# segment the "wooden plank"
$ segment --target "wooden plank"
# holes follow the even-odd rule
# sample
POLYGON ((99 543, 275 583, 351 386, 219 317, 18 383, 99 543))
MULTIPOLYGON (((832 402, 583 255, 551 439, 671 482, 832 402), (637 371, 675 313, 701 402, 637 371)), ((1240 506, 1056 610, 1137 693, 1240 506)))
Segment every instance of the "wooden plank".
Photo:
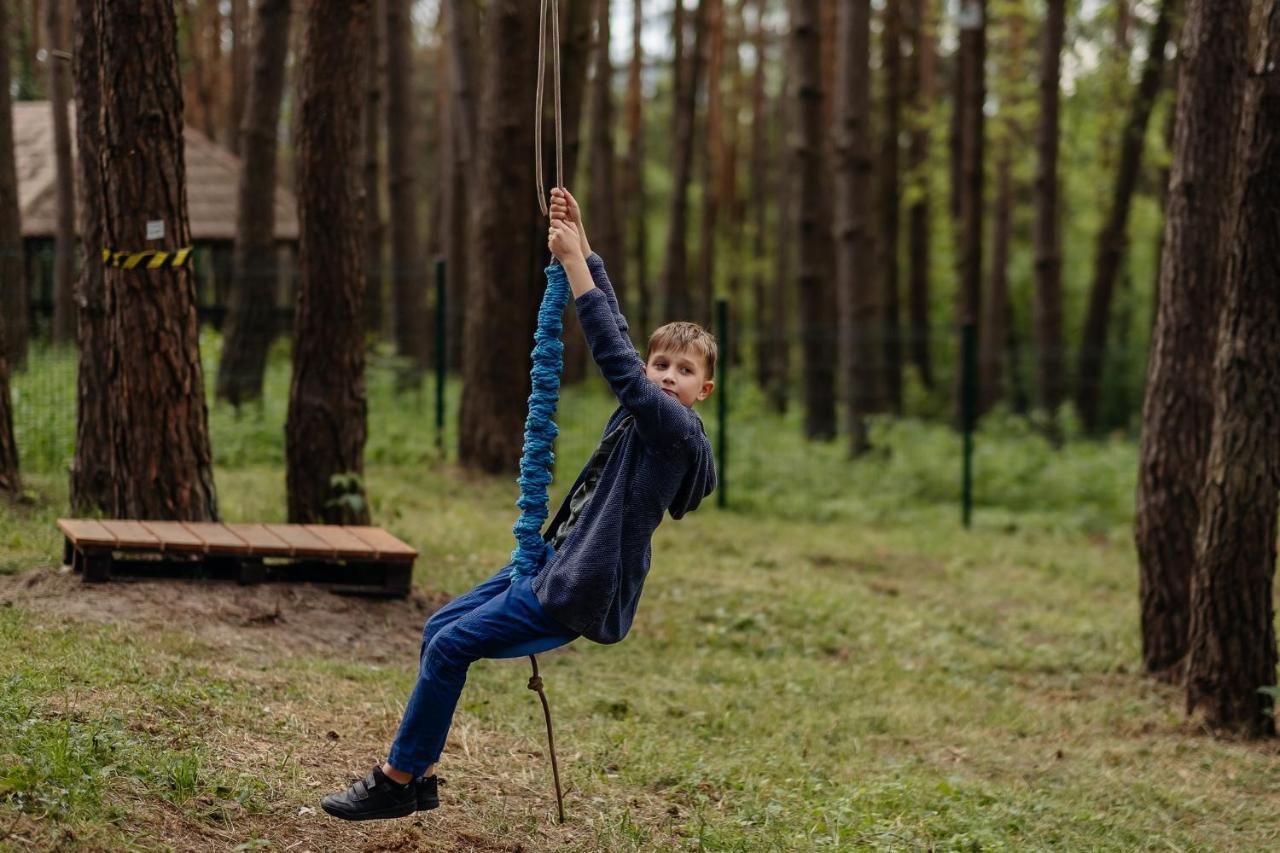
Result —
POLYGON ((57 519, 57 525, 67 538, 77 546, 115 546, 116 538, 98 521, 90 519, 57 519))
POLYGON ((142 525, 160 540, 164 550, 200 553, 204 551, 204 542, 192 533, 180 522, 164 521, 142 521, 142 525))
POLYGON ((378 559, 393 561, 406 561, 411 562, 419 555, 416 550, 381 528, 369 526, 344 526, 345 530, 355 535, 376 549, 378 559))
POLYGON ((291 546, 272 533, 262 524, 230 524, 225 527, 249 546, 249 553, 259 556, 292 556, 293 552, 291 546))
POLYGON ((160 540, 143 526, 140 522, 128 520, 108 520, 100 523, 116 538, 116 547, 120 549, 158 549, 161 544, 160 540))
POLYGON ((204 552, 208 554, 229 555, 238 555, 247 554, 252 550, 251 546, 227 526, 219 523, 184 522, 184 526, 204 543, 204 552))
POLYGON ((305 529, 319 538, 332 548, 338 557, 346 559, 367 559, 376 558, 377 550, 363 540, 338 525, 305 525, 305 529))
POLYGON ((294 556, 307 557, 337 557, 334 549, 314 534, 305 529, 303 525, 279 524, 264 525, 269 531, 289 545, 294 556))

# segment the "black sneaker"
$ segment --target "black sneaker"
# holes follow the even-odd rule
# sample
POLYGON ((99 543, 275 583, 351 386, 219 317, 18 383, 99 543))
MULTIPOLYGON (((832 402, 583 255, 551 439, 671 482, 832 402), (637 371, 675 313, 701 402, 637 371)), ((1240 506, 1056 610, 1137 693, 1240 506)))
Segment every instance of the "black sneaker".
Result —
POLYGON ((375 767, 366 778, 358 781, 342 792, 324 797, 320 803, 324 811, 337 818, 354 821, 397 818, 411 815, 418 809, 419 797, 417 784, 399 784, 386 777, 379 767, 375 767))
POLYGON ((427 811, 439 807, 438 780, 436 774, 429 777, 420 777, 413 782, 416 793, 416 811, 427 811))

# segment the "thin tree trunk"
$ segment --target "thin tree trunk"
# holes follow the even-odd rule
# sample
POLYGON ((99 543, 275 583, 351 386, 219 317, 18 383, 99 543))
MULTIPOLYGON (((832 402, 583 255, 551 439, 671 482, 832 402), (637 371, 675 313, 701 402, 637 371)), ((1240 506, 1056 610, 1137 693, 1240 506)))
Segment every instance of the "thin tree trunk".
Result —
POLYGON ((387 79, 387 162, 391 241, 391 289, 394 306, 394 327, 397 352, 420 369, 426 362, 426 276, 418 226, 415 169, 417 160, 413 150, 414 107, 413 72, 411 49, 412 26, 409 0, 385 0, 388 72, 387 79))
POLYGON ((902 0, 886 0, 883 16, 882 55, 884 87, 885 121, 881 143, 880 159, 877 165, 880 181, 880 221, 879 248, 883 312, 877 325, 882 348, 884 404, 891 413, 900 413, 902 408, 902 349, 899 328, 900 303, 899 282, 899 237, 900 205, 899 150, 902 120, 902 0))
POLYGON ((363 105, 363 156, 362 179, 364 191, 364 230, 366 271, 365 328, 369 334, 378 335, 382 333, 385 310, 384 295, 384 264, 385 228, 381 214, 381 147, 383 122, 389 118, 383 107, 383 90, 387 75, 386 31, 387 27, 387 0, 372 0, 369 26, 365 92, 363 105))
MULTIPOLYGON (((795 196, 792 191, 793 178, 786 169, 778 168, 773 171, 772 184, 777 201, 776 244, 775 258, 776 273, 771 292, 770 327, 766 333, 772 343, 774 359, 766 396, 770 409, 781 416, 787 411, 792 383, 792 344, 793 332, 790 294, 793 290, 793 248, 798 227, 795 196)), ((791 127, 795 120, 795 106, 791 100, 791 69, 785 69, 782 85, 774 103, 778 141, 774 150, 785 146, 782 128, 791 127)))
POLYGON ((77 428, 75 453, 70 472, 70 501, 73 512, 85 516, 108 512, 114 503, 113 457, 116 440, 115 410, 112 401, 112 380, 119 368, 118 359, 110 345, 110 319, 114 312, 111 294, 106 290, 102 261, 102 180, 100 164, 102 82, 100 76, 102 23, 94 0, 76 0, 73 30, 75 34, 74 64, 79 208, 79 229, 83 254, 76 290, 79 361, 77 376, 77 428))
MULTIPOLYGON (((1214 415, 1191 589, 1191 620, 1186 682, 1188 712, 1202 715, 1211 727, 1252 736, 1275 735, 1274 697, 1258 689, 1275 686, 1277 661, 1273 593, 1276 562, 1277 498, 1280 488, 1280 300, 1276 293, 1280 271, 1280 115, 1280 2, 1266 0, 1257 13, 1260 48, 1245 77, 1245 103, 1236 152, 1235 194, 1230 208, 1224 302, 1214 370, 1214 415)), ((1216 6, 1212 17, 1220 22, 1227 14, 1216 6)), ((1237 23, 1247 21, 1244 10, 1237 23)))
POLYGON ((442 8, 446 35, 445 47, 449 57, 447 81, 449 93, 447 100, 449 130, 448 141, 449 162, 446 207, 446 295, 447 358, 450 369, 461 372, 464 366, 470 254, 473 245, 470 230, 472 215, 469 190, 474 164, 472 146, 476 136, 476 25, 471 4, 462 0, 446 0, 442 8))
MULTIPOLYGON (((611 33, 609 0, 598 0, 597 23, 597 42, 595 48, 595 70, 592 94, 589 155, 592 223, 591 236, 593 247, 601 256, 615 262, 620 270, 625 269, 621 247, 622 241, 618 221, 615 179, 616 164, 613 138, 614 120, 613 94, 611 85, 613 69, 609 54, 611 33)), ((619 288, 614 284, 620 304, 626 304, 626 288, 619 288)))
MULTIPOLYGON (((5 290, 26 287, 21 273, 19 216, 14 149, 10 79, 9 25, 7 4, 0 4, 0 282, 5 290)), ((15 496, 21 493, 18 453, 13 427, 5 326, 11 321, 6 309, 0 312, 0 497, 15 496)), ((12 302, 6 293, 0 308, 8 309, 12 302)))
POLYGON ((674 71, 676 82, 673 181, 670 212, 668 216, 669 234, 662 276, 662 305, 659 314, 662 321, 687 319, 693 314, 688 275, 687 225, 688 221, 688 185, 691 177, 697 97, 703 70, 704 47, 710 0, 700 0, 695 17, 695 38, 691 54, 686 59, 684 48, 684 0, 677 0, 673 38, 675 52, 674 71))
POLYGON ((1232 216, 1231 165, 1237 156, 1237 127, 1244 84, 1243 58, 1247 49, 1249 4, 1244 0, 1214 3, 1192 0, 1182 32, 1177 105, 1160 274, 1160 300, 1150 354, 1141 433, 1135 538, 1139 558, 1144 668, 1148 673, 1173 682, 1180 677, 1190 621, 1190 561, 1201 520, 1201 496, 1214 419, 1216 324, 1221 305, 1226 252, 1232 235, 1221 228, 1232 216))
POLYGON ((48 46, 46 61, 49 72, 49 88, 54 148, 55 173, 56 223, 53 271, 54 314, 53 339, 59 343, 74 343, 76 326, 74 303, 75 201, 74 189, 75 175, 71 152, 71 133, 68 112, 71 99, 71 76, 66 29, 64 24, 65 0, 46 0, 44 24, 48 46))
POLYGON ((706 74, 707 104, 704 122, 701 164, 703 169, 699 245, 698 299, 693 317, 704 325, 709 325, 712 317, 716 271, 716 259, 721 205, 718 176, 723 163, 723 69, 724 47, 724 0, 703 0, 707 5, 707 63, 706 74))
POLYGON ((910 356, 923 386, 930 390, 934 384, 930 353, 929 293, 930 271, 930 181, 929 177, 930 113, 934 105, 936 52, 934 20, 929 0, 913 0, 909 17, 913 54, 908 70, 908 97, 911 107, 908 177, 913 186, 913 200, 908 209, 908 224, 910 356))
POLYGON ((533 330, 534 304, 546 282, 541 272, 534 273, 535 264, 545 259, 545 237, 534 198, 519 199, 519 187, 534 187, 534 170, 529 143, 534 133, 534 87, 526 75, 536 64, 539 7, 524 0, 494 0, 490 3, 483 51, 487 58, 479 109, 476 160, 470 200, 474 206, 472 253, 467 298, 463 396, 461 404, 459 458, 464 466, 493 473, 516 470, 520 459, 529 383, 529 355, 533 330))
POLYGON ((363 90, 366 34, 370 13, 369 0, 308 0, 298 90, 298 212, 300 232, 292 378, 286 433, 288 516, 291 523, 367 524, 369 513, 363 485, 363 452, 367 426, 363 334, 364 265, 360 179, 360 98, 363 90))
POLYGON ((241 129, 243 161, 238 184, 237 231, 232 264, 232 286, 223 352, 218 375, 217 398, 237 405, 261 398, 268 350, 275 333, 276 294, 279 277, 276 256, 275 198, 277 182, 278 125, 283 93, 290 24, 290 0, 259 0, 255 12, 253 63, 247 107, 241 129))
POLYGON ((635 295, 634 301, 637 324, 641 334, 647 334, 650 328, 650 308, 652 301, 648 270, 647 201, 644 173, 645 154, 644 145, 642 76, 644 57, 642 41, 643 19, 643 0, 634 0, 632 22, 632 50, 628 78, 627 102, 628 154, 629 167, 624 178, 633 243, 632 248, 633 265, 630 283, 635 295))
MULTIPOLYGON (((769 301, 772 293, 766 273, 768 254, 768 217, 770 194, 770 148, 768 104, 766 97, 766 60, 767 41, 765 26, 767 0, 755 0, 756 11, 752 40, 755 57, 751 88, 749 173, 750 177, 747 204, 751 212, 752 244, 750 248, 752 277, 752 302, 755 344, 755 359, 754 372, 759 389, 766 391, 770 388, 778 345, 771 337, 769 325, 769 301)), ((774 288, 781 287, 783 283, 774 281, 774 288)))
POLYGON ((1035 183, 1036 208, 1034 237, 1035 271, 1034 325, 1036 346, 1036 367, 1037 405, 1053 420, 1065 396, 1063 320, 1060 237, 1058 219, 1058 174, 1060 78, 1061 53, 1065 28, 1066 0, 1049 0, 1042 47, 1039 85, 1040 115, 1037 127, 1037 161, 1035 183))
POLYGON ((847 0, 840 5, 837 34, 834 140, 835 254, 840 338, 839 342, 840 370, 849 386, 846 397, 851 456, 859 456, 870 448, 865 418, 882 398, 876 393, 884 377, 881 367, 883 343, 875 334, 878 320, 870 294, 878 284, 873 255, 871 195, 872 181, 870 110, 870 0, 847 0))
MULTIPOLYGON (((196 321, 194 281, 190 266, 177 269, 105 269, 103 286, 111 296, 107 348, 118 356, 118 372, 112 374, 111 399, 116 418, 113 454, 114 501, 107 511, 111 517, 182 520, 216 520, 217 512, 196 321)), ((176 50, 177 27, 173 4, 162 0, 96 0, 95 17, 102 22, 100 78, 103 82, 100 118, 103 245, 107 248, 128 251, 150 248, 174 250, 191 246, 186 200, 181 87, 176 50), (162 238, 148 242, 148 230, 162 230, 162 238)))
MULTIPOLYGON (((984 121, 987 0, 963 0, 960 42, 960 73, 963 79, 963 90, 961 177, 960 279, 958 294, 957 316, 960 326, 972 324, 980 341, 983 331, 979 326, 982 315, 982 245, 984 194, 984 121)), ((958 413, 963 405, 964 369, 956 370, 956 399, 958 413)))
POLYGON ((1091 432, 1101 427, 1099 406, 1102 374, 1105 363, 1110 310, 1116 277, 1120 268, 1127 243, 1127 219, 1140 169, 1147 125, 1162 78, 1166 44, 1178 0, 1161 0, 1156 21, 1152 28, 1142 72, 1122 139, 1119 165, 1108 216, 1099 236, 1078 365, 1076 405, 1083 424, 1091 432))
POLYGON ((0 313, 4 318, 6 340, 0 348, 0 357, 5 357, 9 364, 20 368, 26 364, 28 329, 27 283, 25 273, 15 158, 10 70, 9 8, 7 4, 0 4, 0 72, 0 313))
POLYGON ((230 57, 230 88, 227 99, 227 118, 226 122, 228 149, 235 154, 241 154, 241 132, 250 72, 250 20, 248 0, 231 0, 230 11, 231 50, 230 57))
POLYGON ((833 321, 836 305, 830 195, 828 191, 827 140, 820 59, 821 55, 818 32, 820 5, 818 0, 796 0, 792 6, 791 47, 799 107, 799 131, 795 136, 793 175, 796 181, 797 213, 798 289, 800 304, 805 409, 804 430, 809 439, 828 440, 836 435, 836 396, 837 326, 833 321))

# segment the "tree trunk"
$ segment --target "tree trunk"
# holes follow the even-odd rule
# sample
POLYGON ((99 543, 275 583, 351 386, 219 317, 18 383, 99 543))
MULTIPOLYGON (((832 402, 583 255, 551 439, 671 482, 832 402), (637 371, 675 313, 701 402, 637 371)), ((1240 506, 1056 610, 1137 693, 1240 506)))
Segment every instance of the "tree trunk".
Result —
MULTIPOLYGON (((1273 579, 1276 565, 1277 497, 1280 487, 1280 304, 1280 257, 1280 111, 1280 2, 1267 0, 1257 14, 1260 29, 1258 57, 1244 76, 1245 100, 1236 153, 1233 204, 1229 206, 1224 303, 1214 366, 1214 411, 1191 591, 1191 619, 1187 669, 1187 711, 1202 715, 1209 726, 1256 737, 1275 735, 1274 697, 1258 690, 1276 684, 1277 651, 1274 629, 1273 579)), ((1210 20, 1216 25, 1230 14, 1216 6, 1210 20)), ((1248 12, 1243 8, 1234 23, 1243 28, 1248 12)), ((1199 80, 1188 80, 1188 87, 1199 88, 1199 80)), ((1221 42, 1204 40, 1216 50, 1221 42)))
POLYGON ((712 318, 715 284, 720 212, 722 206, 718 176, 723 163, 723 100, 724 20, 724 0, 703 0, 707 5, 707 59, 706 78, 707 101, 703 130, 701 208, 699 239, 699 269, 697 283, 700 297, 695 301, 694 313, 689 317, 709 327, 712 318))
POLYGON ((396 352, 420 368, 426 363, 426 276, 418 226, 415 169, 417 160, 413 148, 414 109, 413 70, 411 47, 412 29, 409 0, 385 0, 388 69, 387 82, 388 99, 387 106, 388 190, 391 238, 391 290, 393 303, 396 352))
POLYGON ((647 204, 644 176, 644 145, 642 76, 644 57, 641 35, 643 28, 643 0, 634 0, 632 22, 632 49, 628 80, 627 100, 628 158, 629 167, 624 178, 625 194, 628 201, 628 215, 633 236, 632 255, 633 259, 632 274, 629 280, 635 295, 634 299, 636 323, 641 335, 649 334, 650 326, 650 308, 652 300, 649 283, 647 230, 646 226, 647 204))
MULTIPOLYGON (((205 521, 217 519, 217 513, 197 331, 194 280, 190 265, 179 269, 104 269, 103 286, 111 296, 106 347, 119 359, 109 393, 115 416, 113 459, 114 499, 107 512, 111 517, 205 521)), ((103 246, 113 250, 176 250, 191 246, 186 200, 181 87, 176 50, 177 27, 173 4, 157 0, 96 0, 94 12, 102 27, 100 78, 103 82, 99 116, 103 246), (162 237, 148 241, 148 231, 163 233, 162 237)))
POLYGON ((390 120, 383 106, 383 89, 387 76, 386 30, 387 26, 386 0, 372 0, 367 38, 368 44, 365 93, 363 107, 363 164, 365 265, 366 269, 365 326, 367 334, 378 335, 382 334, 385 309, 384 296, 384 262, 385 228, 381 215, 381 148, 383 122, 390 120))
POLYGON ((241 132, 249 79, 250 51, 249 0, 231 0, 230 11, 231 52, 230 57, 230 89, 227 99, 227 118, 226 122, 228 149, 239 156, 242 152, 241 132))
POLYGON ((902 351, 899 327, 900 304, 899 283, 899 223, 900 219, 899 142, 901 133, 902 93, 902 0, 886 0, 883 16, 882 51, 885 117, 878 168, 880 183, 880 232, 878 241, 881 278, 883 312, 877 325, 882 348, 884 404, 891 413, 900 414, 902 409, 902 351))
MULTIPOLYGON (((984 105, 986 96, 985 73, 987 6, 986 0, 963 0, 960 25, 960 73, 962 77, 963 104, 961 127, 961 220, 959 252, 960 270, 957 315, 960 326, 972 324, 980 341, 983 330, 979 327, 982 314, 982 235, 984 200, 984 105)), ((956 399, 958 413, 963 405, 964 369, 956 370, 956 399)))
POLYGON ((867 298, 877 285, 872 238, 870 127, 870 0, 847 0, 841 3, 838 22, 834 108, 834 136, 835 256, 839 325, 839 365, 848 386, 846 397, 851 455, 858 456, 870 448, 865 419, 880 400, 877 390, 885 377, 880 366, 884 343, 874 334, 878 325, 874 299, 867 298))
POLYGON ((223 352, 218 375, 217 398, 237 405, 261 398, 267 355, 275 330, 276 292, 279 275, 276 262, 275 221, 275 197, 277 182, 277 130, 281 106, 290 24, 290 0, 260 0, 256 8, 255 41, 252 73, 244 122, 241 129, 243 160, 238 186, 237 231, 233 259, 232 286, 223 352))
POLYGON ((309 0, 307 11, 298 89, 297 183, 300 232, 292 376, 286 434, 288 517, 291 523, 367 524, 369 513, 362 480, 367 410, 365 390, 363 331, 364 258, 359 162, 366 34, 370 9, 369 0, 309 0))
MULTIPOLYGON (((4 319, 6 341, 0 347, 0 356, 16 367, 25 366, 28 332, 27 282, 25 276, 14 146, 12 98, 10 83, 10 27, 7 4, 0 5, 0 63, 0 314, 4 319)), ((3 404, 8 405, 7 392, 3 404)))
POLYGON ((1065 396, 1064 369, 1062 266, 1058 217, 1058 173, 1060 78, 1061 55, 1065 26, 1066 0, 1049 0, 1042 47, 1039 85, 1040 107, 1036 144, 1038 154, 1035 181, 1036 209, 1034 239, 1035 265, 1034 331, 1036 344, 1036 384, 1038 391, 1037 404, 1053 420, 1065 396))
POLYGON ((521 0, 493 0, 489 8, 483 53, 487 58, 481 93, 475 169, 470 200, 474 206, 473 237, 466 322, 463 395, 461 404, 459 458, 464 466, 493 473, 516 470, 520 459, 527 400, 535 302, 546 284, 541 272, 533 273, 536 264, 545 258, 545 237, 535 199, 520 194, 519 187, 534 187, 534 168, 529 143, 534 133, 534 87, 527 74, 536 64, 538 5, 521 0))
MULTIPOLYGON (((0 274, 4 289, 25 287, 21 269, 19 228, 11 105, 8 7, 0 3, 0 274)), ((0 497, 17 496, 21 491, 18 454, 13 429, 6 336, 9 313, 0 310, 0 497)), ((8 309, 11 303, 7 295, 0 303, 0 307, 8 309)))
POLYGON ((820 8, 818 0, 797 0, 792 4, 791 57, 797 89, 800 118, 793 156, 794 191, 799 207, 797 213, 798 289, 800 304, 805 408, 804 431, 809 439, 828 440, 836 435, 835 395, 838 327, 832 322, 836 309, 833 248, 826 149, 827 143, 826 125, 823 120, 825 95, 822 86, 818 29, 820 8))
POLYGON ((447 101, 449 132, 446 136, 449 161, 445 219, 446 225, 446 297, 447 359, 450 370, 461 371, 464 365, 468 281, 472 241, 470 233, 472 214, 468 191, 474 166, 473 144, 476 134, 476 25, 473 6, 464 0, 445 0, 442 9, 446 34, 444 47, 449 57, 447 78, 449 94, 447 101))
POLYGON ((100 76, 102 24, 93 0, 76 0, 73 30, 75 34, 74 64, 79 208, 79 229, 83 253, 76 290, 79 363, 77 378, 77 428, 75 453, 70 472, 70 501, 73 512, 83 516, 109 512, 114 502, 113 452, 116 442, 116 427, 112 395, 112 378, 118 369, 118 358, 111 348, 109 319, 115 312, 104 282, 102 223, 103 198, 100 162, 102 82, 100 76))
POLYGON ((1243 58, 1247 49, 1249 4, 1243 0, 1210 4, 1202 0, 1192 0, 1182 32, 1178 94, 1160 273, 1160 298, 1150 354, 1141 433, 1135 538, 1139 558, 1144 668, 1152 675, 1176 681, 1188 645, 1190 562, 1200 521, 1200 505, 1214 416, 1214 355, 1227 239, 1221 224, 1232 218, 1231 165, 1237 154, 1237 128, 1244 82, 1243 58))
POLYGON ((1078 365, 1076 405, 1085 429, 1096 431, 1101 427, 1099 407, 1101 379, 1105 363, 1110 309, 1115 282, 1127 243, 1127 219, 1141 164, 1147 123, 1162 79, 1166 45, 1177 0, 1161 0, 1157 19, 1151 31, 1147 55, 1122 139, 1120 160, 1109 213, 1099 236, 1078 365))
MULTIPOLYGON (((593 79, 591 132, 589 156, 592 223, 591 236, 593 247, 601 256, 615 263, 620 271, 625 269, 621 247, 622 241, 618 221, 615 179, 616 164, 613 139, 614 109, 611 83, 613 71, 609 54, 611 33, 610 29, 609 0, 598 0, 597 25, 597 41, 595 49, 595 74, 593 79)), ((626 304, 626 289, 614 285, 621 306, 626 304)))
POLYGON ((913 188, 913 200, 908 209, 909 304, 909 338, 910 356, 923 386, 930 390, 934 384, 930 353, 929 293, 930 267, 930 196, 929 162, 930 138, 929 121, 935 95, 935 74, 936 54, 934 21, 929 0, 913 0, 908 18, 913 52, 908 71, 908 98, 911 105, 908 176, 913 188))
MULTIPOLYGON (((787 169, 775 168, 771 183, 777 203, 775 267, 776 273, 771 292, 768 330, 764 332, 772 343, 775 358, 766 395, 769 408, 779 415, 785 415, 788 407, 792 381, 792 342, 794 338, 790 295, 793 290, 793 249, 797 230, 796 199, 792 191, 793 179, 787 169)), ((784 128, 793 126, 795 121, 795 106, 791 100, 790 70, 784 68, 783 80, 774 107, 779 147, 785 146, 784 128)), ((773 162, 783 159, 780 154, 773 162)))
POLYGON ((74 303, 75 201, 74 189, 75 175, 71 152, 71 134, 68 112, 71 96, 71 65, 65 58, 68 46, 64 22, 65 0, 46 0, 44 21, 48 51, 46 61, 49 71, 49 89, 54 148, 55 172, 56 222, 53 275, 54 310, 53 339, 60 344, 74 343, 76 328, 74 303))
POLYGON ((700 0, 695 17, 695 39, 691 55, 686 58, 684 47, 684 0, 676 0, 673 40, 675 58, 673 71, 676 81, 673 179, 670 211, 668 217, 669 233, 662 277, 662 303, 659 321, 686 320, 693 314, 688 275, 687 223, 688 219, 688 186, 691 176, 697 97, 703 70, 704 45, 710 0, 700 0))

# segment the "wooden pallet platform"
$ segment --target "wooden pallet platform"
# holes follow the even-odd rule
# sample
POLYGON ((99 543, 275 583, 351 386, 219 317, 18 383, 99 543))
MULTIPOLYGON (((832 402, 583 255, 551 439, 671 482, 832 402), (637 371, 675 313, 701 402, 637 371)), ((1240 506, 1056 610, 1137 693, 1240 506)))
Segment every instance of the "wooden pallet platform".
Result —
POLYGON ((312 582, 338 591, 402 597, 408 595, 416 550, 381 528, 366 526, 198 523, 192 522, 58 519, 57 524, 64 536, 64 560, 89 581, 105 581, 117 577, 177 577, 236 580, 241 583, 282 582, 312 582))

